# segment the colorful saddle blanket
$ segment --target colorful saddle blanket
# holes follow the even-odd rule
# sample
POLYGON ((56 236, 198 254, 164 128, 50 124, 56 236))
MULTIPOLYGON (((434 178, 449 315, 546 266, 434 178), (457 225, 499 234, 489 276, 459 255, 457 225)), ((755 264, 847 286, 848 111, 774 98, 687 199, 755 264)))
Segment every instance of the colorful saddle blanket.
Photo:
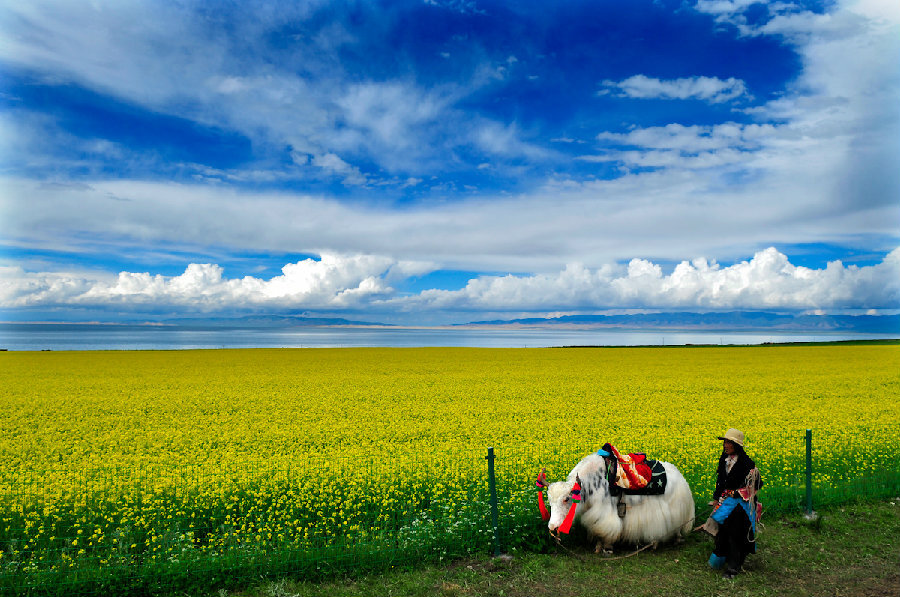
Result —
POLYGON ((605 444, 602 449, 614 455, 607 471, 607 478, 611 495, 625 494, 630 495, 656 495, 664 493, 667 481, 666 473, 661 461, 647 459, 645 454, 641 453, 620 454, 617 449, 609 444, 605 444))

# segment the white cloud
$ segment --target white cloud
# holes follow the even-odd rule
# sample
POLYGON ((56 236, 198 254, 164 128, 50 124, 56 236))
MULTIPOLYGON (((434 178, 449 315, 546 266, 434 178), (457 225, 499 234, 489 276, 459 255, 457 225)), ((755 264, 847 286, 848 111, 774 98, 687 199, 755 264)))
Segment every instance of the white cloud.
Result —
MULTIPOLYGON (((881 232, 896 237, 900 177, 895 166, 900 156, 900 69, 896 69, 896 56, 900 55, 900 5, 877 2, 841 2, 825 14, 815 14, 786 3, 767 4, 770 16, 751 27, 744 22, 743 11, 754 2, 701 2, 697 8, 717 15, 721 20, 740 25, 745 35, 778 35, 795 48, 804 68, 782 97, 745 111, 767 125, 727 123, 710 127, 684 126, 674 123, 664 127, 635 128, 626 133, 602 132, 597 135, 603 152, 581 156, 586 161, 619 163, 626 172, 639 168, 663 169, 670 177, 689 170, 706 177, 708 190, 731 184, 733 207, 740 210, 752 204, 755 211, 778 210, 773 201, 794 202, 793 215, 782 214, 795 222, 796 230, 811 229, 826 214, 843 213, 857 221, 871 221, 872 210, 890 209, 882 214, 893 224, 881 232), (736 200, 740 194, 748 201, 736 200)), ((656 81, 639 79, 653 89, 656 81)), ((683 202, 695 201, 697 196, 683 196, 683 202)), ((854 230, 848 220, 844 230, 854 230)))
POLYGON ((530 144, 522 140, 517 124, 503 125, 495 122, 481 121, 474 131, 474 139, 478 148, 488 153, 496 156, 517 158, 524 157, 531 159, 546 159, 553 153, 536 145, 530 144))
POLYGON ((17 266, 0 266, 0 305, 6 308, 26 307, 31 305, 52 304, 65 304, 75 297, 90 291, 93 286, 98 280, 65 273, 30 273, 17 266))
POLYGON ((826 37, 856 35, 861 27, 866 29, 874 23, 900 23, 900 6, 892 0, 844 0, 827 7, 826 11, 819 13, 808 10, 800 4, 792 2, 771 2, 760 0, 699 0, 694 8, 699 11, 714 15, 718 22, 736 26, 743 35, 783 35, 796 41, 813 34, 826 37), (745 15, 746 11, 755 5, 763 7, 769 18, 751 25, 745 15))
POLYGON ((464 14, 482 14, 485 12, 477 7, 477 3, 473 0, 424 0, 425 4, 446 9, 464 14))
MULTIPOLYGON (((348 72, 340 56, 345 44, 357 41, 339 22, 310 28, 311 34, 292 37, 290 51, 277 51, 266 45, 275 29, 302 27, 322 2, 291 3, 275 11, 234 5, 227 10, 235 30, 228 34, 210 23, 201 11, 185 6, 95 1, 85 6, 63 0, 7 4, 0 19, 0 60, 58 83, 73 83, 146 109, 247 136, 252 142, 256 153, 278 155, 286 145, 294 149, 297 178, 337 175, 349 186, 369 183, 379 170, 410 176, 441 171, 453 162, 446 157, 461 147, 486 149, 482 130, 504 126, 484 117, 475 118, 455 105, 494 80, 488 69, 479 70, 465 80, 426 88, 411 78, 360 82, 360 72, 348 72)), ((501 149, 504 156, 515 146, 521 156, 532 150, 522 141, 511 137, 501 149)))
POLYGON ((418 204, 401 209, 364 203, 349 204, 310 195, 250 192, 215 186, 95 180, 76 185, 50 185, 0 177, 0 216, 8 244, 69 252, 134 252, 137 248, 162 246, 189 254, 201 247, 220 247, 239 252, 328 253, 389 255, 400 261, 429 261, 443 268, 477 271, 550 272, 574 262, 593 268, 638 254, 677 261, 685 254, 714 254, 720 259, 736 259, 764 243, 834 242, 851 230, 892 239, 900 213, 900 204, 846 207, 822 201, 822 179, 827 183, 828 154, 824 152, 809 164, 783 164, 778 153, 758 152, 745 167, 783 169, 783 175, 740 185, 728 178, 733 170, 738 177, 745 164, 709 176, 695 176, 690 170, 667 169, 590 183, 560 179, 528 194, 418 204))
POLYGON ((662 80, 638 74, 618 82, 608 80, 603 82, 604 89, 599 92, 600 96, 611 92, 619 96, 643 99, 675 99, 682 100, 693 99, 705 101, 711 103, 720 103, 742 97, 747 95, 746 84, 742 81, 731 77, 725 80, 714 77, 699 76, 666 80, 662 80))
POLYGON ((445 110, 448 99, 438 97, 433 94, 423 94, 414 85, 395 83, 368 83, 353 85, 338 102, 348 122, 375 136, 379 142, 402 148, 408 143, 411 129, 423 123, 431 122, 445 110))
POLYGON ((468 310, 536 311, 558 308, 604 309, 618 308, 697 309, 813 309, 866 308, 876 305, 882 308, 900 307, 900 249, 893 250, 881 264, 863 267, 845 266, 839 261, 829 263, 825 269, 817 270, 792 265, 784 254, 770 248, 755 254, 752 259, 725 268, 701 258, 678 264, 670 275, 664 275, 660 266, 644 259, 633 259, 624 271, 611 265, 594 271, 575 264, 556 274, 525 276, 482 277, 470 281, 461 291, 430 290, 405 301, 432 308, 468 310))
POLYGON ((5 309, 41 306, 145 306, 149 307, 185 306, 202 311, 226 310, 265 306, 269 307, 323 309, 353 306, 392 293, 388 280, 428 270, 429 265, 420 263, 399 263, 387 258, 366 255, 344 256, 325 254, 318 260, 309 259, 283 266, 282 275, 266 280, 250 276, 232 279, 225 278, 221 267, 214 264, 190 264, 182 275, 172 277, 135 272, 122 272, 113 278, 91 278, 84 275, 68 275, 64 273, 29 273, 18 267, 0 267, 0 303, 5 309))
POLYGON ((227 76, 225 77, 216 77, 217 81, 213 81, 212 83, 215 89, 221 93, 226 94, 231 94, 247 90, 249 87, 248 83, 241 77, 227 76))
POLYGON ((359 169, 349 164, 335 154, 331 153, 313 156, 311 163, 316 166, 328 172, 343 178, 345 184, 352 185, 362 185, 366 183, 366 179, 365 175, 361 173, 359 169))
POLYGON ((98 162, 115 161, 124 170, 141 160, 145 165, 152 159, 147 156, 137 154, 125 146, 102 138, 85 138, 75 136, 58 128, 53 117, 27 110, 11 109, 0 113, 0 154, 7 169, 36 168, 55 170, 72 168, 84 171, 98 170, 98 162), (69 150, 63 153, 58 150, 63 147, 69 150))
MULTIPOLYGON (((785 243, 841 243, 851 234, 872 250, 898 237, 899 204, 900 71, 895 67, 900 45, 896 2, 837 2, 823 16, 788 8, 788 3, 769 4, 772 16, 751 28, 743 21, 745 35, 777 35, 796 50, 804 68, 782 96, 751 113, 768 124, 671 125, 598 134, 604 152, 583 159, 621 163, 623 175, 614 180, 559 176, 522 194, 406 204, 401 209, 306 194, 240 191, 212 184, 179 185, 84 175, 80 185, 54 185, 0 177, 0 216, 4 241, 15 246, 64 251, 115 251, 162 245, 175 250, 207 245, 235 251, 389 255, 397 261, 427 261, 447 270, 537 272, 532 284, 554 279, 565 264, 576 263, 560 283, 599 275, 604 264, 643 254, 657 260, 681 259, 684 255, 712 255, 728 260, 752 254, 756 247, 785 243)), ((251 135, 253 142, 292 147, 297 168, 337 177, 349 184, 376 183, 353 162, 363 147, 387 169, 405 170, 395 184, 426 180, 462 146, 481 151, 479 170, 501 170, 504 160, 558 158, 528 141, 532 131, 454 111, 464 97, 494 80, 487 66, 475 82, 425 90, 412 80, 361 83, 342 72, 337 53, 350 34, 336 29, 314 39, 295 40, 306 64, 258 65, 254 33, 266 30, 263 11, 238 22, 234 39, 219 37, 174 5, 10 2, 4 28, 22 35, 0 35, 0 58, 12 65, 53 73, 54 81, 72 81, 163 113, 172 113, 251 135), (410 151, 383 151, 393 142, 410 151)), ((742 80, 699 77, 659 80, 640 75, 610 84, 607 91, 720 101, 729 95, 747 96, 742 80)), ((0 116, 0 142, 8 156, 55 156, 36 144, 72 146, 74 140, 49 137, 49 125, 19 119, 0 116)), ((215 271, 200 268, 175 286, 150 276, 121 281, 173 296, 186 285, 221 289, 203 299, 228 301, 229 280, 215 281, 215 271)), ((373 293, 390 286, 385 274, 369 273, 338 284, 331 296, 373 293)), ((46 297, 87 292, 84 277, 48 274, 37 283, 46 297)), ((737 22, 750 2, 700 2, 698 8, 737 22)), ((229 180, 273 181, 273 171, 222 172, 207 170, 208 177, 229 180)), ((76 151, 118 157, 123 148, 86 140, 76 151)), ((231 285, 254 293, 256 281, 231 285)), ((509 288, 522 287, 514 276, 509 288)), ((312 10, 294 5, 283 10, 312 10)), ((502 283, 492 290, 502 297, 502 283)))
POLYGON ((772 154, 782 152, 789 142, 799 141, 798 149, 802 150, 808 141, 800 139, 785 129, 772 125, 747 125, 730 122, 712 126, 686 126, 674 123, 661 127, 638 128, 626 133, 603 132, 597 135, 597 139, 612 148, 599 155, 585 155, 577 158, 586 161, 618 161, 630 167, 674 168, 688 170, 715 168, 726 173, 729 166, 749 169, 769 158, 772 154))
POLYGON ((637 129, 621 134, 605 132, 597 135, 598 140, 614 142, 623 145, 654 149, 672 149, 691 153, 732 148, 743 150, 757 149, 778 131, 774 125, 744 125, 731 122, 712 126, 686 126, 679 124, 670 124, 663 127, 650 127, 637 129))
POLYGON ((696 7, 699 11, 715 14, 722 14, 729 15, 741 12, 753 4, 757 4, 764 3, 763 0, 698 0, 696 7))
POLYGON ((180 276, 169 277, 147 273, 122 272, 115 278, 98 278, 60 273, 29 273, 18 267, 0 267, 0 308, 76 306, 110 306, 157 309, 182 306, 205 312, 255 308, 330 309, 376 309, 535 311, 648 308, 663 309, 888 309, 900 307, 900 247, 889 254, 880 264, 866 267, 845 266, 837 260, 818 270, 792 265, 784 254, 772 248, 756 253, 751 260, 724 267, 702 258, 679 263, 668 276, 659 265, 643 259, 632 259, 626 267, 607 265, 593 270, 575 263, 556 273, 525 276, 486 276, 472 279, 460 290, 427 290, 413 296, 399 296, 388 283, 431 270, 430 263, 402 262, 374 255, 343 256, 326 254, 319 260, 309 259, 284 266, 281 275, 267 280, 250 276, 227 279, 221 267, 211 264, 190 264, 180 276))

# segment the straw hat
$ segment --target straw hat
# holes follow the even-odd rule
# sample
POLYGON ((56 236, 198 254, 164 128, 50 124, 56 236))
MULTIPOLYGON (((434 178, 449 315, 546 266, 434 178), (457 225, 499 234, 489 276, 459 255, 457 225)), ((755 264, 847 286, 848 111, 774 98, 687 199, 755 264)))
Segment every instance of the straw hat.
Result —
POLYGON ((743 447, 744 443, 744 436, 743 432, 733 428, 729 428, 723 436, 718 437, 719 440, 727 440, 732 442, 742 447, 743 447))

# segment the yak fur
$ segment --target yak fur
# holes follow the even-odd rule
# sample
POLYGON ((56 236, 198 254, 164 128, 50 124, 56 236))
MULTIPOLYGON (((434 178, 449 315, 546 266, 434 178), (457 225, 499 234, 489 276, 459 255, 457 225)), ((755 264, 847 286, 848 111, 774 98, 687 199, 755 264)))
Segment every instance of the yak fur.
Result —
POLYGON ((678 469, 668 462, 662 462, 668 478, 665 493, 657 495, 622 495, 627 510, 623 519, 617 515, 618 496, 611 496, 606 476, 607 466, 603 457, 594 453, 582 459, 569 474, 567 480, 550 484, 548 488, 548 503, 551 515, 548 525, 551 533, 555 533, 567 514, 571 504, 570 495, 577 477, 580 481, 582 501, 578 504, 575 516, 586 529, 590 538, 597 540, 596 551, 609 551, 615 543, 639 544, 664 542, 670 539, 682 540, 691 531, 695 513, 695 505, 690 487, 678 469))

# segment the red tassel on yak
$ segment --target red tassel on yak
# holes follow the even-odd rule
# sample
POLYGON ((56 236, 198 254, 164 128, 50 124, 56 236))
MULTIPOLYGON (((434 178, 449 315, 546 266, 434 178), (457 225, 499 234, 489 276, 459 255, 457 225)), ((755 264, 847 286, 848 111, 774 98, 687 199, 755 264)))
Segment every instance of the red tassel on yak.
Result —
POLYGON ((550 519, 550 515, 545 505, 543 494, 543 490, 547 487, 546 478, 546 469, 542 468, 541 472, 536 479, 536 485, 538 489, 538 502, 539 510, 544 521, 548 521, 550 519))
POLYGON ((581 490, 580 481, 577 477, 570 495, 572 503, 566 516, 562 524, 558 530, 561 533, 568 534, 573 523, 577 506, 581 499, 581 490))

